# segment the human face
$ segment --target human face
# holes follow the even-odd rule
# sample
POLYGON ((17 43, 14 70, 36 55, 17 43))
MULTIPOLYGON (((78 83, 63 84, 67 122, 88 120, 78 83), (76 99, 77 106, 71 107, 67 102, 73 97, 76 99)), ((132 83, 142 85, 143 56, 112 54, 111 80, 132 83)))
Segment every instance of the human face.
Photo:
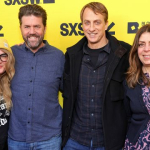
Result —
POLYGON ((7 58, 8 60, 8 55, 5 53, 0 49, 0 58, 1 56, 0 61, 0 74, 2 74, 6 71, 5 67, 6 69, 7 58), (3 61, 2 62, 2 60, 3 60, 3 61))
POLYGON ((108 22, 105 22, 104 17, 104 16, 99 13, 95 14, 91 9, 87 8, 84 11, 83 16, 83 20, 82 22, 83 26, 83 30, 86 37, 88 41, 88 46, 93 49, 98 48, 100 48, 106 45, 107 43, 107 39, 105 34, 105 30, 107 30, 108 22))
POLYGON ((41 48, 44 44, 43 42, 45 31, 46 30, 42 22, 42 18, 41 17, 37 17, 32 15, 30 16, 23 16, 21 22, 22 20, 22 23, 20 27, 23 38, 27 46, 28 47, 29 47, 31 51, 35 53, 36 52, 37 52, 39 48, 41 48))
POLYGON ((138 56, 143 65, 144 68, 148 68, 146 67, 150 68, 150 33, 149 32, 145 32, 140 36, 139 40, 138 51, 138 56))

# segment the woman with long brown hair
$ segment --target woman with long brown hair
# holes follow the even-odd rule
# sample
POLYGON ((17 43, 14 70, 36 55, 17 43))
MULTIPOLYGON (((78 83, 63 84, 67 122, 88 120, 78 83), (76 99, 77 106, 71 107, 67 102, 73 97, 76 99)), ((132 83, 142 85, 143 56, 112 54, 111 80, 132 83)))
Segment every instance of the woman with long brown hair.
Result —
POLYGON ((149 150, 150 148, 150 24, 146 24, 139 29, 136 34, 131 51, 130 52, 129 60, 130 66, 127 73, 126 82, 124 85, 125 89, 125 106, 129 122, 127 136, 124 149, 127 150, 149 150))
POLYGON ((6 150, 7 148, 7 140, 8 124, 9 120, 10 110, 12 106, 11 96, 10 83, 14 75, 15 71, 14 67, 15 61, 14 57, 12 53, 12 51, 8 44, 8 42, 4 39, 0 38, 0 150, 6 150))

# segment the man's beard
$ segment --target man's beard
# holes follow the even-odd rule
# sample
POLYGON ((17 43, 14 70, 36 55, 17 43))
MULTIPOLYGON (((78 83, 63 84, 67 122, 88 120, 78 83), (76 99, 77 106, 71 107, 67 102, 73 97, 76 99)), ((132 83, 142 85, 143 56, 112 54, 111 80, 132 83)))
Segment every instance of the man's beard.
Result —
POLYGON ((39 36, 35 34, 31 34, 26 37, 23 37, 24 40, 28 47, 32 49, 32 50, 36 50, 39 46, 40 48, 41 43, 43 42, 44 36, 39 36), (37 39, 39 40, 35 42, 31 42, 30 40, 27 40, 31 37, 39 38, 37 39))

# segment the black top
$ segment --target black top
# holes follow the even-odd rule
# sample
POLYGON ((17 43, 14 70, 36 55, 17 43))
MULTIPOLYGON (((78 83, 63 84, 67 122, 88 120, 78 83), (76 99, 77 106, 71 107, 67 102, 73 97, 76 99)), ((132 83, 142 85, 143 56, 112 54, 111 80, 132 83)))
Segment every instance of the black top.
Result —
POLYGON ((6 109, 6 104, 4 100, 3 96, 0 96, 0 150, 4 150, 6 149, 5 145, 6 147, 7 139, 8 125, 9 125, 8 120, 10 115, 10 111, 6 109))
POLYGON ((101 48, 97 49, 92 49, 87 46, 87 45, 86 43, 85 48, 87 51, 90 57, 91 61, 91 63, 92 63, 94 68, 95 68, 98 60, 99 54, 102 56, 105 56, 106 54, 106 58, 107 57, 106 53, 103 51, 106 51, 107 53, 108 48, 108 44, 101 48))

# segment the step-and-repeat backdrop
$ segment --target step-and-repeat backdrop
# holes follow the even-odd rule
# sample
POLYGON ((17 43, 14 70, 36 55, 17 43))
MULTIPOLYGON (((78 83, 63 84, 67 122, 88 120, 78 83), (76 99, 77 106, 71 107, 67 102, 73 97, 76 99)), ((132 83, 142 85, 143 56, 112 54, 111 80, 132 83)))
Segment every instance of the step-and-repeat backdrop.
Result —
MULTIPOLYGON (((27 4, 37 4, 42 6, 47 12, 48 17, 47 24, 47 29, 46 33, 45 38, 50 44, 60 49, 65 53, 67 47, 69 47, 73 45, 84 36, 82 29, 82 25, 80 19, 80 11, 85 4, 91 2, 91 0, 0 0, 0 37, 6 38, 11 46, 23 42, 20 30, 18 16, 18 12, 20 7, 27 4)), ((144 24, 150 23, 149 11, 150 1, 148 0, 102 0, 97 0, 105 5, 108 10, 109 16, 108 20, 109 24, 108 31, 113 35, 119 39, 127 42, 132 44, 136 31, 144 24)), ((60 95, 60 103, 62 106, 62 98, 60 95)))

